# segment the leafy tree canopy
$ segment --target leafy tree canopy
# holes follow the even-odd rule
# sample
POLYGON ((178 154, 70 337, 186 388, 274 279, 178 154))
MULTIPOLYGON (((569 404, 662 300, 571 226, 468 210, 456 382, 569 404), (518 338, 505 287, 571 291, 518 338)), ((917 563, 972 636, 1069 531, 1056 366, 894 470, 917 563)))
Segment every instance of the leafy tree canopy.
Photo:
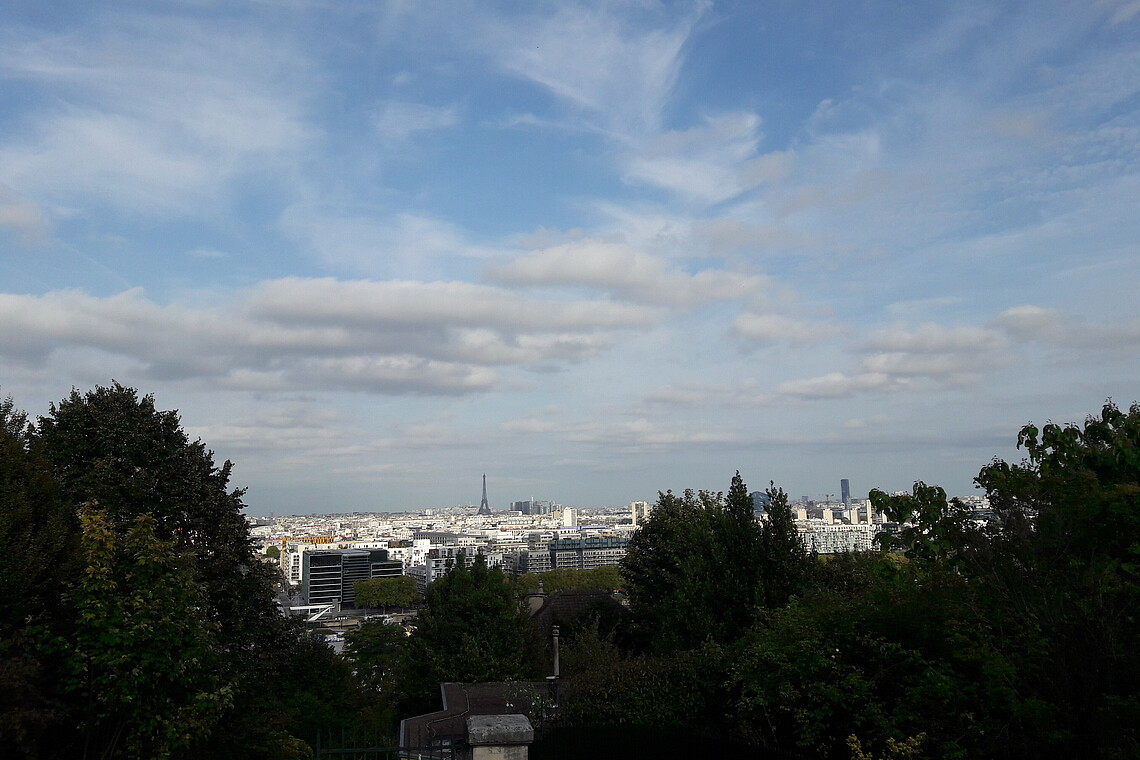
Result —
POLYGON ((420 597, 415 579, 408 576, 401 576, 394 578, 376 578, 358 581, 354 585, 356 603, 357 607, 397 607, 404 608, 412 606, 420 597))
POLYGON ((755 519, 752 500, 738 472, 734 477, 727 497, 722 493, 687 490, 678 496, 671 491, 660 493, 654 511, 634 535, 620 566, 636 623, 657 652, 698 648, 707 638, 722 644, 737 639, 752 622, 757 607, 782 605, 795 590, 805 570, 807 556, 791 518, 785 493, 773 486, 769 490, 768 519, 762 524, 755 519))
POLYGON ((417 616, 416 629, 409 643, 409 670, 405 703, 410 714, 438 708, 438 684, 447 681, 479 682, 523 678, 533 670, 533 642, 527 616, 516 597, 509 581, 499 568, 488 568, 482 554, 477 554, 474 563, 468 567, 461 553, 448 573, 428 586, 423 605, 417 616))
POLYGON ((521 594, 536 592, 541 588, 544 592, 549 593, 565 590, 589 590, 612 591, 621 589, 623 585, 619 567, 615 565, 605 565, 592 569, 560 568, 541 573, 527 573, 516 577, 516 586, 521 594))

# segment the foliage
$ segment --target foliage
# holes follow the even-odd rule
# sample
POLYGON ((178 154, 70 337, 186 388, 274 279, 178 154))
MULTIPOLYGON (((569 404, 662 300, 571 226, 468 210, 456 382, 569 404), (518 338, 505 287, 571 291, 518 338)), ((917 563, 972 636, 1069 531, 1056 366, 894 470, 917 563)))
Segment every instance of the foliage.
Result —
POLYGON ((409 669, 403 684, 405 714, 414 714, 438 708, 438 684, 447 681, 478 682, 523 678, 533 672, 535 655, 527 617, 516 598, 510 583, 500 569, 487 567, 483 554, 478 554, 469 568, 461 554, 446 575, 429 585, 416 621, 416 629, 409 642, 409 669))
POLYGON ((75 506, 90 502, 102 505, 115 531, 127 532, 137 515, 146 514, 153 519, 157 537, 175 539, 179 549, 193 552, 195 571, 202 585, 209 619, 218 624, 219 643, 235 652, 247 650, 275 634, 279 623, 271 592, 274 571, 254 558, 248 524, 242 514, 241 490, 227 490, 232 464, 215 465, 212 454, 201 441, 190 441, 182 429, 177 412, 156 410, 153 398, 116 383, 81 394, 75 390, 39 421, 37 437, 51 465, 64 501, 75 506))
POLYGON ((567 590, 588 590, 613 591, 623 588, 623 582, 618 565, 604 565, 593 569, 559 568, 540 573, 528 573, 518 576, 515 580, 516 588, 520 594, 533 593, 541 589, 546 593, 567 590))
POLYGON ((757 601, 770 610, 783 605, 799 590, 810 567, 810 559, 794 522, 785 492, 771 481, 766 491, 768 499, 767 518, 761 526, 757 550, 758 573, 761 583, 761 590, 757 601))
MULTIPOLYGON (((901 741, 892 738, 888 739, 886 753, 882 758, 886 760, 913 758, 920 757, 923 743, 926 737, 926 733, 920 733, 901 741)), ((847 743, 852 753, 852 760, 877 760, 874 756, 863 751, 861 742, 854 734, 847 738, 847 743)))
POLYGON ((1020 726, 1016 738, 1028 753, 1047 746, 1089 756, 1128 756, 1140 753, 1140 738, 1134 728, 1140 720, 1140 650, 1140 596, 1137 592, 1140 554, 1140 405, 1123 412, 1109 400, 1098 415, 1088 417, 1083 425, 1025 425, 1018 436, 1018 446, 1027 452, 1027 460, 1012 465, 998 459, 983 468, 975 482, 985 490, 1000 521, 991 538, 994 548, 970 571, 985 583, 991 617, 1008 632, 1006 648, 1018 664, 1018 689, 1043 707, 1020 726))
POLYGON ((188 556, 178 553, 172 540, 162 541, 155 536, 153 518, 141 514, 121 540, 117 537, 105 512, 94 507, 81 510, 82 548, 86 564, 70 598, 77 615, 74 643, 68 655, 70 675, 64 689, 80 696, 78 717, 86 748, 101 757, 163 758, 201 738, 230 702, 230 688, 220 685, 214 668, 213 627, 203 616, 201 599, 188 556))
POLYGON ((382 708, 390 711, 395 709, 395 698, 400 676, 404 667, 409 638, 403 627, 370 620, 359 628, 346 634, 345 657, 352 663, 356 675, 364 687, 376 695, 382 708))
POLYGON ((56 727, 65 719, 58 689, 62 659, 40 650, 45 631, 61 627, 68 617, 59 602, 67 581, 78 573, 78 524, 73 513, 60 499, 49 466, 29 429, 27 419, 10 398, 0 399, 0 547, 0 575, 13 591, 0 607, 0 744, 11 757, 37 757, 53 754, 58 745, 56 727))
POLYGON ((596 626, 579 633, 567 646, 563 658, 564 672, 570 675, 571 696, 567 698, 564 721, 582 728, 642 727, 685 731, 706 737, 715 734, 723 724, 728 705, 723 687, 727 677, 725 652, 713 644, 686 652, 675 652, 664 655, 647 654, 627 655, 618 648, 611 637, 601 635, 596 626))
POLYGON ((888 743, 925 731, 935 739, 927 744, 934 757, 991 756, 990 734, 996 735, 1014 697, 1004 685, 1009 666, 993 649, 993 641, 967 581, 947 569, 938 573, 884 556, 866 554, 833 557, 819 566, 814 583, 789 605, 764 614, 754 629, 734 646, 734 687, 739 696, 734 715, 738 732, 751 742, 778 749, 806 752, 819 757, 847 757, 846 736, 857 735, 870 752, 886 752, 888 743))
POLYGON ((7 757, 123 756, 262 757, 295 755, 309 716, 359 715, 358 688, 330 677, 337 667, 351 680, 347 665, 321 644, 316 651, 278 615, 272 596, 273 568, 254 556, 239 490, 229 490, 230 463, 217 467, 203 443, 187 439, 176 413, 156 410, 153 399, 117 384, 85 393, 74 391, 32 427, 9 399, 0 403, 0 534, 7 545, 0 569, 26 589, 0 612, 0 734, 7 757), (320 661, 322 672, 279 691, 264 687, 320 661), (85 515, 81 547, 78 515, 85 515))
POLYGON ((633 612, 644 637, 651 642, 653 650, 662 653, 696 648, 707 640, 723 644, 735 640, 749 627, 758 606, 783 605, 800 584, 808 558, 792 521, 785 494, 774 486, 769 489, 769 519, 762 525, 755 520, 751 499, 739 473, 735 474, 727 499, 722 493, 686 490, 679 497, 671 491, 659 494, 657 505, 643 526, 635 533, 620 566, 633 612))
POLYGON ((0 639, 12 635, 30 619, 41 622, 55 613, 65 579, 72 576, 76 568, 70 562, 76 551, 78 530, 74 515, 61 501, 47 461, 38 443, 30 434, 25 414, 15 409, 12 398, 0 399, 0 545, 5 548, 0 554, 0 577, 19 593, 0 607, 0 639))
POLYGON ((415 579, 409 576, 401 576, 394 578, 377 578, 359 581, 354 584, 355 597, 357 606, 366 608, 377 607, 395 607, 404 608, 412 606, 419 599, 419 594, 415 579))
POLYGON ((944 562, 957 566, 968 560, 966 553, 979 551, 985 542, 982 533, 972 521, 970 509, 958 499, 948 500, 944 489, 920 482, 915 483, 911 494, 888 495, 877 489, 870 491, 870 500, 874 509, 903 526, 897 536, 881 532, 876 539, 884 549, 900 551, 908 558, 944 562))

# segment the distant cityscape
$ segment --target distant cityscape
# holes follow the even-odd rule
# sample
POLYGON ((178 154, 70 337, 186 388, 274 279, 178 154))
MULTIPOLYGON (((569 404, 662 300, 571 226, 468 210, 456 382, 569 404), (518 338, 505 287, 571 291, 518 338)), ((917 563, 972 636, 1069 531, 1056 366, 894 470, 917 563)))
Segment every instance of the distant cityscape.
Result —
MULTIPOLYGON (((640 500, 621 506, 586 508, 566 507, 552 500, 529 499, 511 502, 508 509, 495 511, 488 504, 485 475, 480 505, 469 504, 402 512, 292 515, 250 519, 252 534, 264 551, 276 546, 283 574, 300 606, 338 609, 355 607, 354 583, 371 578, 411 576, 421 591, 444 574, 460 556, 470 565, 480 554, 488 565, 513 576, 562 569, 589 570, 621 561, 631 537, 652 513, 654 503, 640 500)), ((877 534, 899 528, 874 511, 869 500, 851 498, 849 479, 841 479, 838 498, 830 494, 820 501, 805 496, 788 504, 807 549, 820 555, 872 550, 877 534)), ((978 521, 989 518, 985 496, 958 497, 973 509, 978 521)), ((757 520, 766 520, 767 494, 761 491, 751 493, 757 520)))

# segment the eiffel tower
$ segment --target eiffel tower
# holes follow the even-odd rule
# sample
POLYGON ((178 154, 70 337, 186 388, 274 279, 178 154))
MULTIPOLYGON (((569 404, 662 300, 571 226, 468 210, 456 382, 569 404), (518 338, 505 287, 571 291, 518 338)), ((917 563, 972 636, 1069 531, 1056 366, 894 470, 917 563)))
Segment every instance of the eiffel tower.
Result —
POLYGON ((483 474, 483 486, 481 503, 477 515, 491 515, 492 512, 488 504, 486 482, 486 474, 483 474))

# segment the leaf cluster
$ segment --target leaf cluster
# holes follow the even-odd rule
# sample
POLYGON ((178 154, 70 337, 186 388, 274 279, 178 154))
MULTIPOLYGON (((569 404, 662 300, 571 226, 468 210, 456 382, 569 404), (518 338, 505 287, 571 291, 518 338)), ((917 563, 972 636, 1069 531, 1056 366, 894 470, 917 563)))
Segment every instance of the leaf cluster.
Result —
MULTIPOLYGON (((0 573, 24 590, 0 611, 0 746, 12 757, 267 757, 297 746, 305 712, 291 705, 329 682, 318 679, 300 683, 292 694, 277 694, 265 686, 283 678, 277 667, 296 669, 296 654, 308 645, 276 611, 270 569, 254 555, 239 490, 229 489, 230 462, 218 466, 204 443, 187 438, 176 412, 157 410, 153 398, 117 384, 85 392, 74 391, 32 426, 8 398, 0 403, 0 537, 7 549, 0 557, 0 573)), ((327 705, 349 705, 355 686, 312 699, 327 705)))

